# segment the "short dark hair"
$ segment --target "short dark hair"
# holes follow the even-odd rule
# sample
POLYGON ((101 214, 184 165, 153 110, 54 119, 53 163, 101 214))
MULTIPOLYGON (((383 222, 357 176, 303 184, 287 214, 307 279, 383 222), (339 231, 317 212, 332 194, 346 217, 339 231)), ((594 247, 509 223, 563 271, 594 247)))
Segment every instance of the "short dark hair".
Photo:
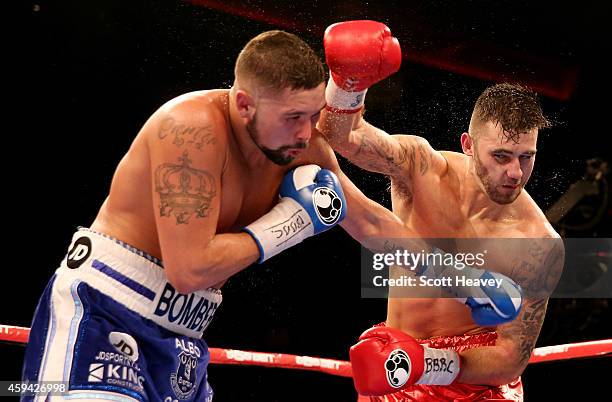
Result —
POLYGON ((540 129, 550 127, 550 123, 543 114, 537 94, 527 87, 518 84, 502 83, 488 87, 484 91, 478 98, 475 105, 472 117, 472 121, 486 122, 490 121, 497 124, 501 125, 504 134, 508 140, 518 142, 520 134, 536 129, 540 129))
POLYGON ((295 35, 279 30, 263 32, 250 40, 241 51, 237 59, 234 72, 236 77, 244 77, 264 87, 279 91, 287 88, 294 89, 313 89, 325 81, 325 72, 320 58, 309 45, 295 35))

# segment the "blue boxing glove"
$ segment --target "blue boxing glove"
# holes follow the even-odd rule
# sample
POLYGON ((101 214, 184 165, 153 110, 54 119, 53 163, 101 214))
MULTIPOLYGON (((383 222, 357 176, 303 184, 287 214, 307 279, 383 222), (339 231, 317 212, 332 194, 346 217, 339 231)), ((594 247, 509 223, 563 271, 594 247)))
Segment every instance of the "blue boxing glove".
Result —
MULTIPOLYGON (((523 301, 523 295, 521 287, 509 277, 499 273, 463 265, 455 266, 448 264, 437 265, 432 263, 432 259, 421 265, 414 271, 419 275, 437 278, 450 277, 454 286, 444 287, 445 292, 455 296, 456 300, 467 305, 471 310, 472 318, 476 324, 483 326, 495 326, 513 321, 518 315, 521 309, 523 301), (457 286, 457 283, 464 283, 464 286, 457 286)), ((443 250, 434 248, 433 253, 446 254, 443 250)))
POLYGON ((467 297, 458 299, 459 301, 463 301, 471 310, 473 321, 479 325, 486 326, 494 326, 513 321, 518 315, 522 306, 523 296, 521 288, 518 284, 511 279, 499 273, 468 267, 465 277, 479 280, 481 286, 471 286, 467 293, 467 297))
POLYGON ((334 226, 343 220, 346 214, 346 201, 337 177, 333 172, 315 165, 303 165, 289 171, 285 176, 281 184, 279 192, 280 199, 279 203, 263 216, 243 229, 253 237, 260 250, 260 257, 258 261, 260 263, 309 237, 327 230, 334 226))

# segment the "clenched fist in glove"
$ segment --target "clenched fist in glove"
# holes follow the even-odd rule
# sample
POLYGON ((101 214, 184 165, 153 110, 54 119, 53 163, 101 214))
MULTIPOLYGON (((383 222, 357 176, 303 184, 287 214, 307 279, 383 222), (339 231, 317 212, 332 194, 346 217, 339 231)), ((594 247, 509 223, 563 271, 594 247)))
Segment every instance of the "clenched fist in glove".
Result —
POLYGON ((386 25, 375 21, 365 20, 357 20, 337 23, 330 26, 325 30, 324 41, 326 60, 329 67, 331 76, 326 91, 326 99, 328 107, 337 112, 351 113, 360 110, 364 103, 365 93, 370 86, 398 71, 402 57, 399 42, 394 38, 386 25))
POLYGON ((360 395, 383 395, 392 393, 414 384, 448 385, 457 378, 460 368, 460 362, 458 354, 452 350, 430 348, 420 344, 412 337, 398 329, 382 326, 368 329, 359 337, 360 341, 350 348, 350 358, 355 386, 360 395))

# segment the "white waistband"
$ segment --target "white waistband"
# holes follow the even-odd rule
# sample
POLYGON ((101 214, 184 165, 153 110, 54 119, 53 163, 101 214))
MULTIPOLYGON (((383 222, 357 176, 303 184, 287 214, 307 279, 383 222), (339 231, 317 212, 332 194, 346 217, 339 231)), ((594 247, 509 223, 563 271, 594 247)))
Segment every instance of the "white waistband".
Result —
POLYGON ((84 228, 80 228, 74 235, 68 252, 56 274, 63 279, 75 278, 80 280, 124 305, 131 310, 171 331, 192 337, 199 338, 212 320, 215 311, 222 301, 222 295, 220 291, 212 288, 188 294, 179 294, 167 280, 160 261, 142 251, 103 234, 84 228))

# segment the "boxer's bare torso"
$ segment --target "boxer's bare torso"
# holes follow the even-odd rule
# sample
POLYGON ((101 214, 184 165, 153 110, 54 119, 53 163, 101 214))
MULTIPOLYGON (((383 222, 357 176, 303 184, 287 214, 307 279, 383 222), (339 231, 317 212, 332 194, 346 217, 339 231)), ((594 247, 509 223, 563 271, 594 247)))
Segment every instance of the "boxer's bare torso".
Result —
MULTIPOLYGON (((278 189, 283 175, 291 168, 306 163, 328 164, 330 154, 321 147, 327 146, 324 140, 314 131, 309 146, 289 165, 281 166, 271 163, 263 163, 255 169, 248 162, 248 155, 244 154, 232 127, 229 110, 229 90, 212 90, 188 93, 169 102, 157 111, 146 123, 119 164, 113 177, 110 192, 90 228, 99 231, 126 242, 163 260, 156 224, 155 215, 160 215, 160 204, 154 201, 152 195, 155 191, 155 171, 150 162, 150 148, 152 143, 166 147, 190 147, 189 158, 198 158, 198 149, 214 146, 221 157, 223 165, 220 183, 220 208, 216 229, 216 233, 235 233, 270 210, 278 201, 278 189), (186 113, 192 115, 188 122, 175 118, 186 113), (198 114, 204 114, 206 118, 198 119, 198 114)), ((221 282, 214 287, 219 287, 225 282, 221 282)))
MULTIPOLYGON (((538 238, 556 236, 541 211, 529 195, 524 190, 514 202, 490 213, 485 210, 477 212, 470 210, 474 203, 475 192, 470 186, 469 158, 462 154, 451 152, 441 152, 447 163, 442 172, 426 173, 415 177, 414 187, 418 187, 418 191, 413 191, 399 180, 392 180, 392 196, 393 210, 409 228, 424 238, 470 238, 464 245, 472 250, 461 250, 477 252, 487 249, 487 268, 512 277, 520 274, 522 253, 508 248, 520 246, 498 239, 509 238, 538 238), (478 245, 479 250, 473 250, 475 245, 474 238, 485 238, 478 245)), ((485 330, 473 322, 468 308, 450 298, 388 298, 387 325, 400 329, 418 338, 476 333, 485 330)), ((457 244, 462 247, 460 239, 457 244)))
MULTIPOLYGON (((520 311, 513 319, 479 320, 480 306, 442 297, 443 286, 451 287, 451 293, 456 295, 458 282, 430 286, 425 296, 424 290, 397 276, 400 270, 410 275, 403 262, 390 267, 389 276, 393 279, 402 279, 398 287, 396 281, 389 282, 387 328, 373 330, 365 335, 379 334, 383 344, 404 334, 418 338, 472 334, 488 330, 473 322, 500 323, 494 345, 460 351, 461 371, 453 380, 463 383, 498 386, 514 381, 526 367, 544 319, 548 299, 562 271, 565 247, 536 204, 523 189, 533 172, 539 130, 549 126, 534 92, 520 85, 501 83, 489 87, 479 96, 473 109, 468 130, 461 133, 460 142, 464 155, 437 151, 421 136, 391 135, 364 120, 364 99, 368 88, 398 70, 402 59, 399 44, 386 25, 373 21, 347 21, 332 25, 326 29, 324 44, 331 78, 326 89, 327 108, 317 126, 335 150, 359 167, 391 178, 393 210, 405 226, 403 240, 387 235, 383 242, 385 251, 401 251, 403 243, 414 252, 436 246, 452 254, 489 250, 483 264, 477 267, 490 272, 468 270, 479 277, 504 275, 523 288, 520 311), (439 238, 421 247, 424 238, 439 238)), ((362 370, 360 364, 354 364, 356 381, 363 374, 362 388, 371 395, 393 392, 396 379, 389 376, 391 355, 382 356, 386 373, 376 382, 371 374, 382 374, 383 364, 362 370)), ((376 354, 378 348, 365 343, 353 347, 364 352, 363 368, 367 366, 367 353, 376 354)), ((488 297, 477 298, 496 310, 497 296, 486 293, 488 297)), ((437 276, 436 267, 428 267, 416 283, 428 273, 437 276)), ((422 384, 447 384, 437 379, 422 384)), ((473 295, 487 287, 479 284, 473 295)), ((394 394, 390 399, 407 399, 394 394)))

